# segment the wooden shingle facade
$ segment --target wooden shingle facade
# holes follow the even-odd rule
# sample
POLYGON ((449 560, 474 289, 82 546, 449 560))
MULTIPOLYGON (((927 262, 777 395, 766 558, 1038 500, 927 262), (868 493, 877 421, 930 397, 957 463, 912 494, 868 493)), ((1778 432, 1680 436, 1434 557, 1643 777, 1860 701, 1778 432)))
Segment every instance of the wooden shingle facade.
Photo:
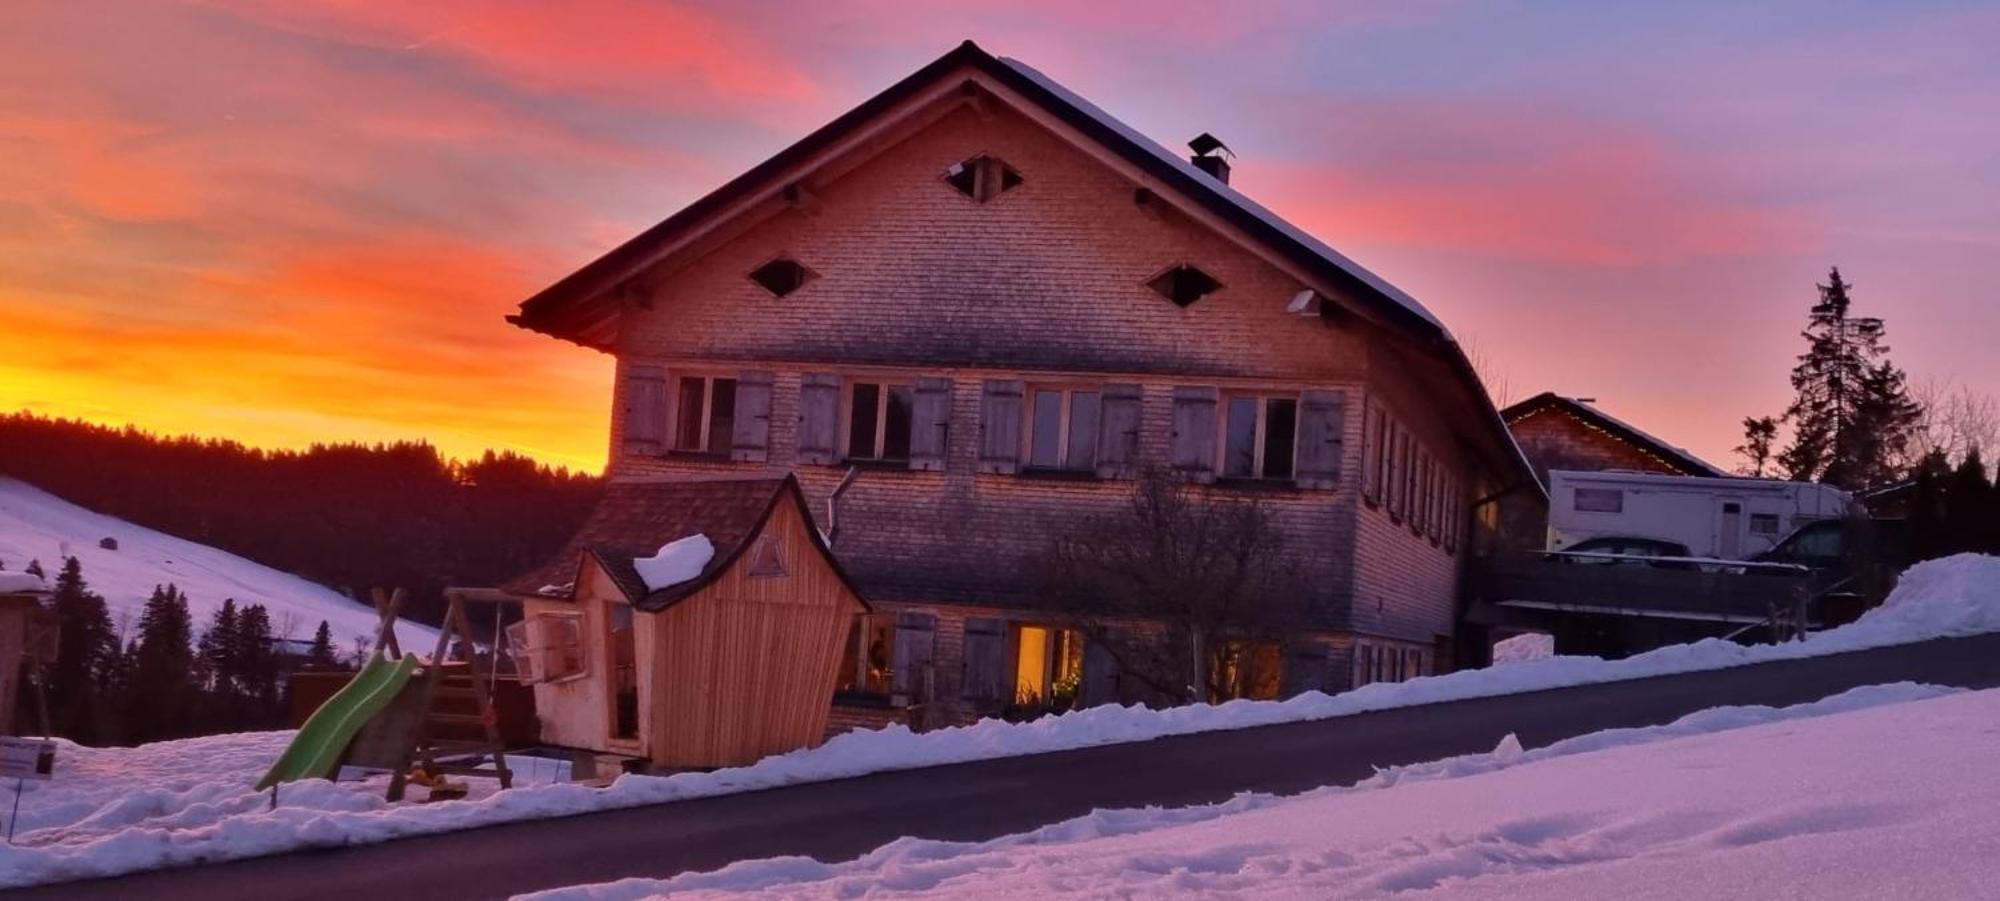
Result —
POLYGON ((1138 472, 1167 467, 1216 491, 1261 498, 1284 530, 1289 564, 1301 577, 1308 620, 1267 656, 1254 694, 1337 688, 1440 669, 1454 627, 1460 575, 1480 502, 1535 483, 1455 342, 1417 302, 1027 67, 965 44, 728 185, 525 303, 514 322, 618 357, 608 474, 614 485, 794 476, 834 556, 875 610, 852 628, 836 722, 867 723, 919 706, 939 723, 965 719, 1037 692, 1086 703, 1138 699, 1093 651, 1047 620, 1038 594, 1052 536, 1128 501, 1138 472))

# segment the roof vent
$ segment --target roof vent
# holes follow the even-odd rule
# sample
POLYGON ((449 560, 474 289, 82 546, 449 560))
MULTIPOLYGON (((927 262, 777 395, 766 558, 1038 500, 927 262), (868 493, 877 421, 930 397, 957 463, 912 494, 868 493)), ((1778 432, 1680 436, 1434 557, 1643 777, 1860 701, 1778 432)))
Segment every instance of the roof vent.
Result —
POLYGON ((1224 155, 1234 157, 1233 152, 1221 141, 1209 133, 1203 132, 1187 143, 1194 153, 1190 160, 1193 165, 1225 185, 1229 183, 1231 167, 1224 155))

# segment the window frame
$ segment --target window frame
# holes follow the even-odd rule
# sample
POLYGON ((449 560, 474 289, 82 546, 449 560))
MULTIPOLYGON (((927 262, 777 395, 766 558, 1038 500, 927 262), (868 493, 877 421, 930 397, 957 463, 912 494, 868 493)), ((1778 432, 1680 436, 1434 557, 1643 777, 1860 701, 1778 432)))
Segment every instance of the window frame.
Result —
POLYGON ((957 194, 977 204, 987 204, 998 200, 1010 191, 1025 184, 1025 176, 1011 164, 994 154, 983 151, 945 167, 939 180, 957 194), (971 172, 971 191, 962 190, 952 181, 960 172, 971 172), (1017 182, 1011 186, 1007 184, 1007 174, 1011 172, 1017 182))
POLYGON ((1091 435, 1091 459, 1080 464, 1069 459, 1074 439, 1074 407, 1076 394, 1095 395, 1098 406, 1093 429, 1101 431, 1103 425, 1105 386, 1079 383, 1028 383, 1023 390, 1020 467, 1024 471, 1094 473, 1101 450, 1098 445, 1101 435, 1091 435), (1036 397, 1043 392, 1054 392, 1060 395, 1058 422, 1057 463, 1043 464, 1034 462, 1035 441, 1038 435, 1036 409, 1036 397))
POLYGON ((671 451, 682 454, 729 455, 734 443, 734 394, 738 381, 738 374, 693 371, 673 373, 670 388, 670 408, 668 418, 671 432, 668 443, 671 451), (682 384, 691 379, 703 382, 698 447, 681 447, 683 406, 682 395, 682 384), (709 449, 715 438, 713 433, 716 389, 717 381, 726 381, 730 383, 732 411, 730 434, 721 436, 723 443, 720 449, 709 449))
POLYGON ((906 435, 904 442, 905 451, 902 457, 885 457, 888 432, 888 415, 890 397, 897 388, 909 392, 912 420, 915 408, 915 380, 888 377, 858 376, 845 378, 840 403, 842 413, 838 439, 843 460, 866 463, 895 464, 908 463, 910 440, 913 436, 914 422, 910 424, 912 435, 906 435), (856 396, 861 386, 873 386, 877 388, 872 456, 857 456, 853 445, 854 417, 856 409, 856 396))
POLYGON ((1224 390, 1218 403, 1215 473, 1217 478, 1231 481, 1290 482, 1296 480, 1298 467, 1299 415, 1303 405, 1303 392, 1243 390, 1237 391, 1224 390), (1228 471, 1229 457, 1230 418, 1232 403, 1241 399, 1251 399, 1257 401, 1257 412, 1252 434, 1253 453, 1250 475, 1232 474, 1228 471), (1291 401, 1292 408, 1291 468, 1284 476, 1269 476, 1265 470, 1270 409, 1272 401, 1291 401))
POLYGON ((1621 488, 1579 487, 1572 488, 1571 508, 1574 513, 1622 514, 1624 510, 1625 491, 1621 488), (1616 503, 1607 507, 1595 505, 1585 506, 1584 500, 1587 495, 1603 503, 1607 498, 1616 497, 1616 503))

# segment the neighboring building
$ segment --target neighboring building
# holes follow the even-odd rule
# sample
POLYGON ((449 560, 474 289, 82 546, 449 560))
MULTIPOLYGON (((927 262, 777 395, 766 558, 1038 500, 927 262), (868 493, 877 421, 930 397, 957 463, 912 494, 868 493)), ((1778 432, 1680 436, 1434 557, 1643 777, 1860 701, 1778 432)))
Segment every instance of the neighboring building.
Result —
MULTIPOLYGON (((1542 486, 1548 486, 1550 470, 1602 471, 1622 470, 1708 477, 1731 477, 1728 473, 1681 448, 1668 443, 1598 409, 1592 402, 1545 392, 1505 408, 1500 414, 1542 486)), ((1546 495, 1526 491, 1504 498, 1500 504, 1502 541, 1513 547, 1543 548, 1548 518, 1546 495)))
POLYGON ((794 478, 720 481, 614 482, 579 533, 548 563, 502 587, 523 600, 523 620, 510 638, 532 684, 543 743, 643 758, 656 768, 704 768, 739 765, 815 743, 826 733, 830 699, 853 625, 868 609, 820 540, 794 478), (691 577, 661 585, 646 561, 671 541, 704 536, 714 551, 691 577))
POLYGON ((25 664, 32 660, 46 662, 52 657, 56 638, 54 615, 42 604, 51 594, 42 577, 26 572, 0 571, 0 735, 44 734, 41 722, 21 723, 17 703, 26 693, 21 690, 21 677, 26 675, 25 664))
POLYGON ((1242 694, 1267 695, 1405 677, 1447 666, 1474 506, 1537 485, 1462 353, 1441 324, 1411 298, 1228 187, 1229 165, 1211 152, 1189 160, 1168 152, 1023 64, 993 57, 968 42, 523 304, 515 324, 617 356, 608 477, 611 487, 795 475, 834 554, 876 612, 853 627, 836 724, 881 720, 912 703, 932 722, 960 720, 1031 698, 1093 703, 1140 697, 1104 660, 1051 620, 1036 594, 1051 538, 1128 500, 1140 470, 1171 466, 1219 491, 1263 498, 1284 530, 1293 568, 1306 579, 1310 622, 1280 645, 1253 649, 1262 672, 1241 681, 1242 694))

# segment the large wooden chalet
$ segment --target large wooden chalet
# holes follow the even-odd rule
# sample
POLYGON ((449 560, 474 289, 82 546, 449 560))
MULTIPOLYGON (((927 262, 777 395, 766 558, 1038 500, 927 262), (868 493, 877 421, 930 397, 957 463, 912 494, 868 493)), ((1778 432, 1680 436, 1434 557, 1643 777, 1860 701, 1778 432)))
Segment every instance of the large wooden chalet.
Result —
MULTIPOLYGON (((1273 511, 1304 586, 1307 623, 1251 656, 1261 670, 1236 693, 1266 697, 1423 674, 1448 666, 1467 547, 1495 522, 1494 497, 1540 488, 1458 346, 1440 322, 1410 297, 1229 187, 1229 165, 1207 141, 1192 159, 1167 151, 1033 69, 966 43, 522 304, 512 323, 617 357, 608 476, 612 486, 794 478, 813 526, 870 612, 854 616, 818 704, 838 690, 834 726, 923 712, 927 723, 960 721, 1029 697, 1089 704, 1140 698, 1109 661, 1047 615, 1036 582, 1053 533, 1127 502, 1139 471, 1169 466, 1217 492, 1254 493, 1273 511)), ((777 656, 779 643, 741 645, 772 670, 818 662, 777 656)), ((627 554, 675 537, 654 531, 615 542, 627 554)), ((514 589, 544 608, 567 602, 521 582, 514 589)), ((602 653, 581 678, 613 678, 602 653)), ((614 606, 633 593, 607 588, 596 595, 614 606)))

